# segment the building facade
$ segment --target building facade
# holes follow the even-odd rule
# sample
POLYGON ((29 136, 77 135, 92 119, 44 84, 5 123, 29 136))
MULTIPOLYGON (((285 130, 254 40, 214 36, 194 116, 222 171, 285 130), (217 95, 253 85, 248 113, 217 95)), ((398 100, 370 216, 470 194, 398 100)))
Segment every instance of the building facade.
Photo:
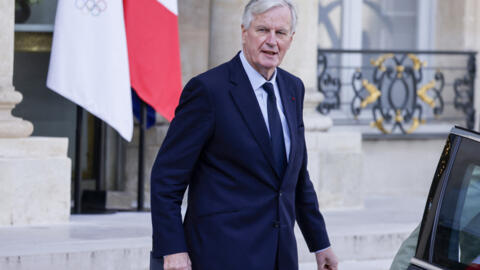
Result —
MULTIPOLYGON (((310 169, 318 180, 316 187, 323 196, 322 203, 327 206, 338 206, 335 201, 341 201, 357 187, 367 187, 361 195, 353 196, 353 201, 341 203, 345 206, 360 205, 364 194, 395 194, 412 189, 419 194, 426 194, 445 133, 454 124, 464 125, 465 112, 452 107, 455 99, 454 86, 447 83, 442 93, 446 105, 442 115, 437 116, 428 105, 421 105, 427 123, 418 129, 420 135, 407 137, 402 134, 390 137, 371 127, 371 105, 366 107, 358 117, 352 114, 350 107, 355 96, 350 81, 354 73, 363 66, 372 67, 370 62, 387 53, 379 52, 371 55, 363 53, 328 52, 330 64, 351 68, 335 70, 331 75, 346 86, 338 94, 341 104, 327 114, 318 113, 318 107, 324 100, 320 91, 319 50, 329 49, 431 51, 478 51, 480 47, 480 19, 476 15, 480 8, 477 0, 410 0, 406 1, 384 0, 297 0, 299 23, 292 47, 281 67, 301 77, 307 88, 305 123, 309 130, 308 138, 312 154, 310 169), (348 175, 337 173, 346 161, 355 169, 348 175), (341 143, 329 150, 322 148, 333 138, 343 138, 341 143), (327 157, 322 155, 325 151, 336 152, 330 164, 327 157), (435 120, 438 116, 441 120, 429 126, 429 119, 435 120), (324 178, 338 179, 325 185, 324 178), (383 163, 390 159, 393 169, 383 163), (426 166, 415 170, 419 162, 426 166)), ((45 88, 46 78, 56 5, 56 1, 41 1, 30 5, 32 15, 23 22, 18 22, 10 31, 15 31, 15 35, 1 35, 5 40, 0 51, 12 51, 13 36, 15 40, 14 66, 12 70, 0 69, 0 87, 6 88, 12 86, 23 95, 23 101, 15 105, 13 114, 31 122, 34 127, 32 136, 63 137, 69 139, 68 158, 74 159, 75 149, 76 105, 45 88)), ((241 12, 247 0, 180 0, 179 4, 179 26, 183 83, 206 70, 231 59, 241 48, 241 12)), ((105 127, 86 113, 81 160, 82 188, 88 190, 107 190, 107 206, 118 209, 134 209, 137 205, 138 129, 131 143, 123 141, 111 128, 105 127)), ((419 54, 419 61, 430 63, 425 66, 444 67, 445 81, 453 81, 468 72, 468 58, 460 57, 453 59, 448 56, 433 54, 419 54), (453 73, 452 68, 461 69, 453 73)), ((148 178, 151 166, 169 125, 157 115, 157 124, 147 131, 145 158, 146 198, 148 198, 148 178)), ((480 105, 479 83, 472 84, 473 90, 474 127, 478 130, 480 105)), ((435 78, 435 69, 424 69, 425 81, 435 78)), ((0 95, 0 105, 7 103, 5 96, 0 95)), ((372 74, 366 68, 363 75, 366 79, 372 74)), ((17 5, 17 19, 22 14, 17 5)), ((2 7, 0 13, 12 12, 2 7)), ((11 23, 3 19, 0 25, 11 23)), ((1 18, 12 18, 11 13, 1 18)))

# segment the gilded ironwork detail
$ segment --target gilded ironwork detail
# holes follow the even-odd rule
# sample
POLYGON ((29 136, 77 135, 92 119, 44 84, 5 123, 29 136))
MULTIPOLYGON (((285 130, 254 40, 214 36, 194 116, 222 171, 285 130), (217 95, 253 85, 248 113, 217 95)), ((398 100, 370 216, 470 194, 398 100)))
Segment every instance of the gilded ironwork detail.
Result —
POLYGON ((396 111, 395 122, 400 123, 404 122, 404 119, 402 115, 401 110, 398 110, 396 111))
POLYGON ((422 86, 417 92, 418 97, 424 102, 430 106, 431 108, 435 108, 435 102, 432 98, 428 96, 427 91, 435 87, 436 83, 434 79, 427 84, 422 86))
POLYGON ((363 87, 368 91, 369 95, 369 96, 362 101, 360 105, 361 108, 365 108, 368 105, 375 102, 381 96, 381 92, 378 90, 376 86, 368 82, 368 80, 364 79, 362 82, 363 87))
POLYGON ((407 134, 411 134, 412 133, 418 128, 421 123, 421 121, 416 117, 414 117, 412 121, 412 125, 410 127, 406 132, 407 134))
POLYGON ((382 118, 380 118, 374 122, 371 123, 371 126, 378 129, 379 130, 383 133, 386 134, 391 134, 389 133, 391 132, 386 129, 385 128, 383 124, 384 119, 382 118))
POLYGON ((423 67, 425 67, 427 66, 427 62, 426 61, 422 62, 415 54, 407 54, 407 57, 411 59, 412 63, 412 66, 414 70, 419 70, 423 67))
POLYGON ((397 74, 397 78, 402 78, 403 76, 403 72, 405 71, 405 67, 401 65, 398 65, 396 68, 397 74))
MULTIPOLYGON (((434 121, 449 121, 462 117, 448 109, 450 115, 444 116, 445 106, 453 107, 458 110, 462 110, 466 118, 467 127, 472 128, 475 121, 475 112, 473 104, 474 96, 474 83, 476 71, 475 58, 476 52, 452 52, 420 51, 410 52, 406 51, 356 50, 319 50, 318 67, 318 88, 325 96, 325 100, 316 108, 323 114, 328 114, 332 110, 339 110, 349 103, 350 113, 354 120, 350 120, 352 124, 363 124, 373 118, 371 126, 385 134, 399 133, 408 134, 413 133, 418 130, 420 126, 426 123, 427 119, 434 121), (433 68, 426 68, 427 64, 419 55, 446 55, 465 56, 469 57, 466 75, 446 84, 444 73, 447 69, 451 78, 454 72, 462 71, 462 67, 446 66, 441 70, 433 68), (353 65, 341 66, 343 54, 359 54, 380 55, 370 59, 370 66, 363 66, 359 68, 353 65), (453 86, 455 96, 453 101, 445 103, 442 95, 446 85, 453 86), (350 78, 350 84, 354 96, 341 95, 342 88, 346 88, 348 81, 339 81, 348 77, 350 78), (361 114, 365 111, 371 111, 371 118, 361 114), (326 59, 334 63, 330 69, 326 59), (342 102, 341 96, 351 99, 342 102)), ((340 115, 348 112, 341 110, 338 118, 342 123, 350 121, 340 115)), ((365 64, 365 58, 361 61, 365 64)))
POLYGON ((385 134, 389 134, 398 129, 405 134, 413 133, 421 124, 425 122, 423 118, 423 108, 419 102, 425 102, 432 108, 435 115, 442 112, 443 108, 443 101, 440 94, 444 85, 443 73, 438 72, 434 75, 435 79, 428 84, 423 86, 417 91, 417 87, 422 79, 423 74, 421 68, 425 65, 414 54, 400 55, 386 54, 371 62, 374 67, 372 84, 367 81, 360 70, 353 75, 352 81, 352 85, 355 95, 351 104, 351 110, 353 115, 358 118, 361 111, 371 105, 374 121, 371 125, 385 134), (362 80, 361 88, 358 87, 357 80, 362 80), (429 95, 429 89, 433 94, 429 95), (435 103, 438 99, 438 105, 435 103))
POLYGON ((376 60, 372 59, 371 60, 370 62, 372 66, 376 67, 383 72, 387 71, 386 70, 386 67, 384 66, 384 62, 389 59, 394 57, 394 54, 388 53, 390 54, 386 54, 382 55, 378 58, 376 60))

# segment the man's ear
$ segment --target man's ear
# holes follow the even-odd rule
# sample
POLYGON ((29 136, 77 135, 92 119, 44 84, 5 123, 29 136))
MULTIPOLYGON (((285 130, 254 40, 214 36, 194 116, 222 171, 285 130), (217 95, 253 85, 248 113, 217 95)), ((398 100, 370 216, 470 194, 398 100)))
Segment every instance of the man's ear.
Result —
POLYGON ((247 30, 242 23, 241 28, 242 43, 243 45, 245 41, 245 37, 247 30))
POLYGON ((290 35, 288 43, 287 47, 288 45, 287 49, 289 49, 292 43, 295 32, 294 32, 290 35))

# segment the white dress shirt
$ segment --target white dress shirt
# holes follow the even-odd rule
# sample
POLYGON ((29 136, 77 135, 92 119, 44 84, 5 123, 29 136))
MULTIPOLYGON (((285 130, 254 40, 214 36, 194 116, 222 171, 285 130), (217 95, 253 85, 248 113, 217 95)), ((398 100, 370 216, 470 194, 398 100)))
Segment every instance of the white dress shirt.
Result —
POLYGON ((246 59, 243 50, 240 54, 240 58, 244 69, 253 88, 262 113, 263 117, 265 121, 268 132, 270 133, 269 126, 267 108, 267 102, 268 94, 262 87, 264 83, 269 82, 273 84, 276 100, 277 109, 279 113, 281 123, 284 137, 286 153, 288 162, 289 158, 291 142, 290 135, 288 125, 282 104, 278 86, 276 80, 277 71, 276 69, 270 81, 268 81, 257 71, 252 67, 246 59))

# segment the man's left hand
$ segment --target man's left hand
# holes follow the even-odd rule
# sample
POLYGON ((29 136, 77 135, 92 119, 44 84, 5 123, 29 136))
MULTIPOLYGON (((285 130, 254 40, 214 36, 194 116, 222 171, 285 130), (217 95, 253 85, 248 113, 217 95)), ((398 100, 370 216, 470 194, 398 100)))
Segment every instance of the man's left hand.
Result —
POLYGON ((337 270, 338 268, 338 260, 331 247, 323 251, 319 252, 315 254, 318 268, 316 269, 321 270, 337 270))

